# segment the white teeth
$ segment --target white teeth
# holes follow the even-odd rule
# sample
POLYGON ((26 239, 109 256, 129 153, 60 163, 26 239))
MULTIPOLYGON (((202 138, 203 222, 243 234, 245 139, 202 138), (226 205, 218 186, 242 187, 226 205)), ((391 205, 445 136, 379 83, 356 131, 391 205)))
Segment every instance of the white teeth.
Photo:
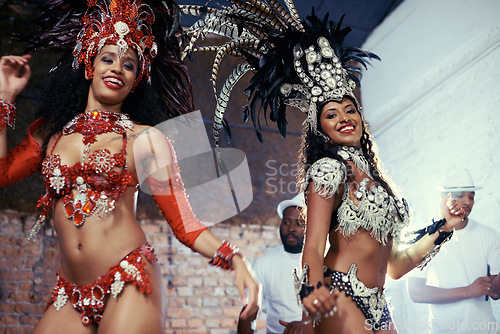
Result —
POLYGON ((105 82, 109 82, 119 85, 120 87, 124 85, 124 83, 120 80, 115 78, 109 77, 105 78, 104 79, 105 82))
POLYGON ((352 126, 347 126, 342 128, 338 131, 340 132, 344 132, 354 130, 354 127, 352 126))

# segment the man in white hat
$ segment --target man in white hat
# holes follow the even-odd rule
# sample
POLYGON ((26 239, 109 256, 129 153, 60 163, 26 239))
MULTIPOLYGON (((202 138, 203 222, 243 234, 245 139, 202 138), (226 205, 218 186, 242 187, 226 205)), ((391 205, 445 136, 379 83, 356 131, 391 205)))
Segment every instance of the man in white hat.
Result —
MULTIPOLYGON (((293 279, 293 269, 301 267, 301 256, 303 245, 305 223, 300 214, 300 209, 305 207, 303 192, 291 199, 280 202, 276 209, 281 221, 279 232, 283 244, 270 250, 254 261, 253 267, 257 281, 261 283, 263 301, 262 305, 267 314, 266 323, 267 333, 302 333, 302 310, 298 305, 295 293, 293 279)), ((254 333, 251 323, 257 316, 257 311, 252 318, 245 321, 240 319, 238 325, 238 334, 254 333)))
POLYGON ((410 296, 416 303, 430 303, 430 318, 429 323, 430 333, 499 333, 499 326, 493 314, 491 302, 500 298, 500 236, 492 229, 468 218, 473 207, 475 198, 475 191, 482 187, 476 187, 470 174, 467 169, 449 169, 447 173, 442 186, 438 188, 445 198, 450 192, 453 198, 459 203, 465 212, 464 219, 456 228, 452 238, 430 263, 421 276, 415 273, 414 277, 410 277, 408 283, 410 296))

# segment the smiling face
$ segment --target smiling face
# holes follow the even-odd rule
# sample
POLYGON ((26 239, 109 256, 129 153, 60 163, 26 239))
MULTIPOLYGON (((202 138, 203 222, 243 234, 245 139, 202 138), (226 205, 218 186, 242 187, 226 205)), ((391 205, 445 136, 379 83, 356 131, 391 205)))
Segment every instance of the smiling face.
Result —
POLYGON ((95 57, 94 64, 94 74, 90 88, 87 106, 87 110, 100 109, 119 112, 122 104, 125 99, 131 91, 137 75, 138 65, 138 59, 134 50, 129 48, 123 57, 119 57, 117 53, 118 47, 115 45, 105 45, 102 49, 100 54, 95 57))
POLYGON ((361 116, 357 110, 354 102, 348 98, 344 98, 340 103, 332 101, 325 104, 321 111, 320 120, 319 120, 322 132, 330 138, 330 142, 334 145, 356 146, 359 147, 362 134, 362 121, 361 116))

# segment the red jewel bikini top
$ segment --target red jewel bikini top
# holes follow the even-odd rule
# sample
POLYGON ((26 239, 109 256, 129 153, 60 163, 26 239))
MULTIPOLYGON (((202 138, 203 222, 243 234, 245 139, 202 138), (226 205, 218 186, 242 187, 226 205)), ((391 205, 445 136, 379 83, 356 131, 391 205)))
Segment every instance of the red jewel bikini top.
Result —
POLYGON ((126 149, 127 142, 126 129, 133 129, 134 124, 123 114, 99 111, 95 110, 78 115, 65 126, 61 134, 56 140, 50 153, 42 162, 42 171, 47 192, 38 201, 37 208, 44 207, 31 235, 35 235, 49 214, 50 210, 54 204, 56 198, 63 196, 64 205, 66 216, 73 221, 76 226, 81 226, 89 215, 95 215, 99 218, 103 218, 114 209, 116 200, 123 195, 129 186, 137 186, 137 179, 127 170, 126 149), (86 145, 81 162, 77 162, 73 166, 61 165, 61 160, 59 154, 53 154, 54 149, 61 137, 74 132, 84 135, 83 141, 86 145), (96 135, 109 132, 114 132, 123 135, 121 152, 113 154, 107 149, 98 149, 90 154, 90 145, 96 141, 96 135), (113 168, 124 168, 119 172, 113 168))

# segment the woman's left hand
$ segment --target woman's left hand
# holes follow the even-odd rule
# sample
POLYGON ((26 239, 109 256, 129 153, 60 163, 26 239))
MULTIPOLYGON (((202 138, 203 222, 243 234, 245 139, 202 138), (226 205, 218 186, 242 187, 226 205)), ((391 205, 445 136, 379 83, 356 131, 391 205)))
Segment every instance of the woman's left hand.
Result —
POLYGON ((442 198, 441 205, 441 212, 442 216, 446 219, 446 223, 443 227, 446 231, 450 231, 455 228, 464 220, 465 216, 465 212, 463 208, 459 204, 457 200, 453 197, 450 192, 447 196, 442 198))
POLYGON ((240 317, 243 319, 247 319, 251 315, 257 312, 258 308, 258 295, 259 287, 248 270, 241 256, 237 255, 233 257, 232 262, 233 269, 235 273, 235 284, 238 291, 240 295, 240 299, 247 305, 243 312, 241 313, 240 317))

